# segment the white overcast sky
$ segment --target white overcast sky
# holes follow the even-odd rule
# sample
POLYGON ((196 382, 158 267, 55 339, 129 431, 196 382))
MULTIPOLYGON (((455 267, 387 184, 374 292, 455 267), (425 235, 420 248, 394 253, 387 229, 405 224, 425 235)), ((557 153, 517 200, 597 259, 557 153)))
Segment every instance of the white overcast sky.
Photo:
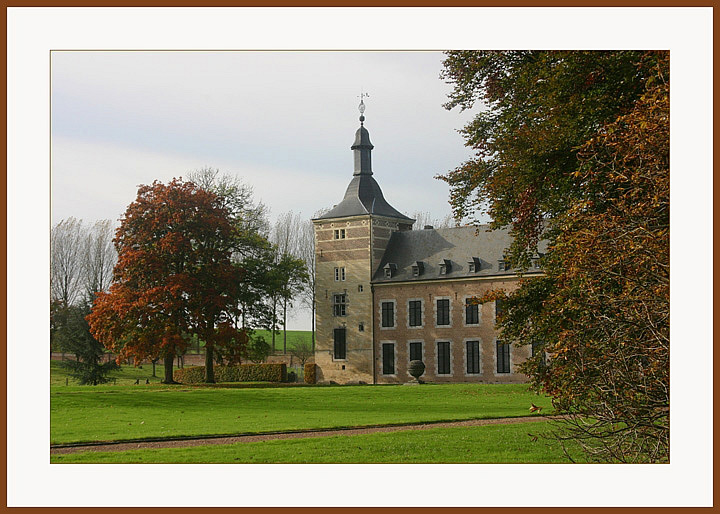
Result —
POLYGON ((368 93, 365 123, 374 145, 373 162, 374 173, 390 203, 402 212, 428 211, 437 219, 450 213, 447 185, 433 177, 460 165, 471 153, 457 132, 470 114, 442 108, 451 86, 438 79, 444 55, 440 52, 225 51, 119 52, 56 51, 52 53, 52 218, 55 223, 70 216, 87 220, 106 219, 117 220, 136 195, 138 185, 185 176, 190 171, 207 165, 239 177, 254 188, 256 198, 270 207, 271 218, 291 209, 309 219, 318 209, 331 207, 341 200, 354 171, 351 147, 358 124, 360 89, 368 93))

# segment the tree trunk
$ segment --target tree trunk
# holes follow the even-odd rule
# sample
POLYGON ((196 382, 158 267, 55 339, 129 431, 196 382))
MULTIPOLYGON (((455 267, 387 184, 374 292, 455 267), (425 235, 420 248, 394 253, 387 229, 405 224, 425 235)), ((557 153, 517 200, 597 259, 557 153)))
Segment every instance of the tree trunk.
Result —
POLYGON ((215 383, 214 371, 213 367, 214 363, 213 347, 208 345, 206 340, 205 351, 205 383, 215 383))
POLYGON ((277 305, 277 299, 273 297, 272 321, 272 325, 271 329, 272 335, 272 350, 273 354, 276 350, 275 339, 275 325, 277 305))
POLYGON ((173 377, 173 373, 174 353, 168 352, 164 358, 164 379, 161 383, 168 384, 172 384, 176 383, 173 377))
POLYGON ((287 307, 287 299, 285 299, 283 305, 283 354, 287 354, 287 333, 286 329, 287 307))
POLYGON ((153 369, 152 374, 153 377, 156 377, 156 364, 158 359, 153 359, 152 362, 153 369))

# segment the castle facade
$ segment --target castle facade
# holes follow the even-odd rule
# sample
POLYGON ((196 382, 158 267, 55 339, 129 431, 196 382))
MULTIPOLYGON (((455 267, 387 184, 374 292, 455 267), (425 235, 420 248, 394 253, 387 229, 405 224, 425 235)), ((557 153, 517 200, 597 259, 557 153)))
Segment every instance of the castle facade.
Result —
MULTIPOLYGON (((504 254, 512 239, 507 231, 471 226, 453 228, 412 230, 415 221, 396 210, 385 199, 371 169, 372 146, 362 115, 352 148, 354 155, 354 173, 342 201, 325 214, 313 220, 316 240, 316 362, 318 383, 402 383, 414 381, 408 370, 410 360, 422 360, 426 368, 420 379, 429 382, 463 382, 514 383, 527 381, 525 375, 518 373, 516 367, 534 351, 529 346, 515 347, 501 342, 495 329, 495 316, 502 307, 497 301, 479 305, 472 300, 491 290, 500 288, 510 291, 518 286, 518 275, 505 265, 504 254)), ((535 260, 526 275, 542 273, 535 260)))

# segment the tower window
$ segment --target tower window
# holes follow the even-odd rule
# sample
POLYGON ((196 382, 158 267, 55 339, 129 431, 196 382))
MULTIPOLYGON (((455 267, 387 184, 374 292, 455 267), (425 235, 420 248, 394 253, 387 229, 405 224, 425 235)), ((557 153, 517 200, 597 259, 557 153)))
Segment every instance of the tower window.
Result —
POLYGON ((334 239, 345 239, 346 237, 346 230, 344 229, 335 229, 334 232, 334 239))
POLYGON ((334 294, 333 297, 333 316, 346 316, 346 309, 347 299, 345 294, 334 294))
POLYGON ((358 292, 363 292, 363 285, 358 285, 358 292))
POLYGON ((346 328, 335 328, 334 331, 334 346, 333 351, 334 359, 346 359, 346 328))
POLYGON ((345 267, 335 267, 334 270, 335 277, 335 281, 345 281, 346 278, 345 267))
POLYGON ((395 343, 383 343, 382 346, 382 373, 385 375, 391 375, 395 374, 395 343))

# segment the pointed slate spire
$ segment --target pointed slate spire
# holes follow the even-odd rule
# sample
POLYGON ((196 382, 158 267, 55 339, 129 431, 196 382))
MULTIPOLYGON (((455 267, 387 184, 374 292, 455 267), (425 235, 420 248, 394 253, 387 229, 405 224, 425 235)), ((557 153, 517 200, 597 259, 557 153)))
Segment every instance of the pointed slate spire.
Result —
POLYGON ((367 95, 361 94, 361 101, 359 106, 361 127, 356 131, 355 138, 355 142, 351 148, 354 153, 354 171, 353 175, 372 175, 371 162, 371 151, 374 147, 370 141, 369 132, 364 128, 363 123, 365 119, 364 115, 365 107, 362 97, 367 95))

